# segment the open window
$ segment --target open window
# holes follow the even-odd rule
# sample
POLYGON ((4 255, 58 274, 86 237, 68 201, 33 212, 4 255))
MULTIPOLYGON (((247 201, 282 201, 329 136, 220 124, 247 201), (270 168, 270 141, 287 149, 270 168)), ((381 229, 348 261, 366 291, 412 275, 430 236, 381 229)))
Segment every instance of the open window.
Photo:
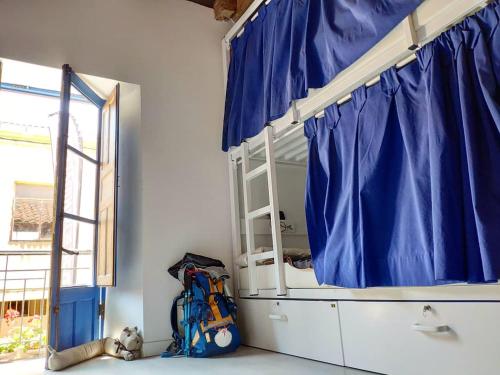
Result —
POLYGON ((58 350, 69 348, 98 338, 103 319, 103 287, 116 286, 115 267, 116 246, 117 188, 118 176, 117 172, 118 158, 119 85, 115 86, 110 95, 104 98, 66 64, 63 68, 63 79, 57 143, 57 158, 55 196, 55 221, 53 238, 51 310, 51 345, 58 350))

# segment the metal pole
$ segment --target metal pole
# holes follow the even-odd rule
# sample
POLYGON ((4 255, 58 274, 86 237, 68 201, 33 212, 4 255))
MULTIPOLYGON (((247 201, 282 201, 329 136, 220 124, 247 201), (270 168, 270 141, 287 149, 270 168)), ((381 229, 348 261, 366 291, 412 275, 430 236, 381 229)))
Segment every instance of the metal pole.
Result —
MULTIPOLYGON (((43 283, 42 296, 40 308, 40 322, 42 331, 43 333, 43 326, 45 310, 45 296, 47 277, 47 270, 45 270, 44 273, 44 279, 43 283)), ((40 337, 40 345, 39 352, 43 344, 43 334, 41 334, 40 337)))
POLYGON ((6 259, 4 271, 4 276, 2 292, 2 305, 0 318, 0 322, 2 321, 4 316, 5 310, 5 297, 6 289, 7 273, 9 257, 7 254, 6 259))
POLYGON ((238 295, 239 285, 239 266, 237 262, 242 253, 241 244, 241 232, 239 200, 239 193, 237 171, 237 164, 232 159, 230 154, 228 154, 229 187, 230 191, 231 217, 232 238, 233 252, 232 250, 233 266, 233 281, 234 295, 238 295))
POLYGON ((25 309, 24 309, 26 290, 26 279, 24 280, 23 291, 23 295, 21 305, 22 303, 21 310, 21 322, 20 326, 19 341, 21 345, 22 343, 23 338, 22 335, 24 319, 24 315, 25 309))

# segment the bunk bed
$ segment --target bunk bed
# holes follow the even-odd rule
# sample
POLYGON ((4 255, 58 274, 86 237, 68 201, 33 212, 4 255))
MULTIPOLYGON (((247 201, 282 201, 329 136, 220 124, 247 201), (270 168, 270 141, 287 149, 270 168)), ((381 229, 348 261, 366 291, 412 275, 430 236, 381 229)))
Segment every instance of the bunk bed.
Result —
MULTIPOLYGON (((324 109, 335 103, 342 104, 351 99, 352 92, 362 85, 369 87, 379 82, 381 73, 393 66, 401 68, 415 61, 415 51, 431 41, 444 31, 492 3, 498 8, 497 2, 478 0, 426 0, 371 49, 321 89, 310 90, 306 98, 293 101, 290 110, 280 118, 274 120, 257 135, 230 149, 228 155, 234 269, 242 320, 242 329, 246 344, 267 349, 336 364, 390 374, 416 374, 426 370, 438 374, 494 373, 500 361, 492 349, 500 344, 500 331, 495 328, 488 332, 478 332, 485 320, 494 322, 500 311, 500 288, 499 284, 472 285, 459 283, 440 286, 353 289, 319 285, 312 269, 298 269, 285 262, 280 228, 279 199, 276 177, 280 163, 305 163, 307 159, 307 138, 303 136, 305 123, 310 117, 320 118, 325 115, 324 109), (272 246, 267 251, 256 251, 254 220, 268 215, 271 226, 272 246), (252 183, 260 175, 267 175, 270 205, 254 210, 252 204, 252 183), (239 205, 238 173, 242 180, 243 205, 239 205), (432 354, 435 359, 432 364, 421 360, 432 354), (262 161, 258 167, 251 168, 252 160, 262 161), (271 259, 271 264, 262 262, 271 259)), ((269 1, 255 0, 246 12, 221 41, 226 78, 231 54, 231 41, 239 36, 246 25, 256 19, 260 8, 267 5, 269 1)))

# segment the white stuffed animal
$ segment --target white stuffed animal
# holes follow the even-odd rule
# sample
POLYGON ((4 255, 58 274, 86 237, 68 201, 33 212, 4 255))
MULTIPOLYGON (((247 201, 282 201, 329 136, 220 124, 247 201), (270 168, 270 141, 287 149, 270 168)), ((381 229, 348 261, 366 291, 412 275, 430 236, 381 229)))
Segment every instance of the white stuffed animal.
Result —
POLYGON ((143 340, 138 331, 138 327, 131 328, 127 327, 120 333, 120 338, 115 340, 107 338, 104 344, 104 350, 106 354, 111 355, 117 357, 121 357, 128 361, 136 359, 141 357, 141 351, 143 343, 143 340), (109 342, 112 341, 112 344, 109 342))

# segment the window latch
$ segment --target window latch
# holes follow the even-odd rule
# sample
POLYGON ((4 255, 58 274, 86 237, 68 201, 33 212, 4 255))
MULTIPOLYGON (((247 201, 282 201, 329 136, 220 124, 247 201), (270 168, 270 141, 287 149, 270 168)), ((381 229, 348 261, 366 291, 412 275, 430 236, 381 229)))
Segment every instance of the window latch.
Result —
POLYGON ((63 248, 62 249, 63 252, 68 254, 71 255, 79 255, 79 251, 74 251, 63 248))

